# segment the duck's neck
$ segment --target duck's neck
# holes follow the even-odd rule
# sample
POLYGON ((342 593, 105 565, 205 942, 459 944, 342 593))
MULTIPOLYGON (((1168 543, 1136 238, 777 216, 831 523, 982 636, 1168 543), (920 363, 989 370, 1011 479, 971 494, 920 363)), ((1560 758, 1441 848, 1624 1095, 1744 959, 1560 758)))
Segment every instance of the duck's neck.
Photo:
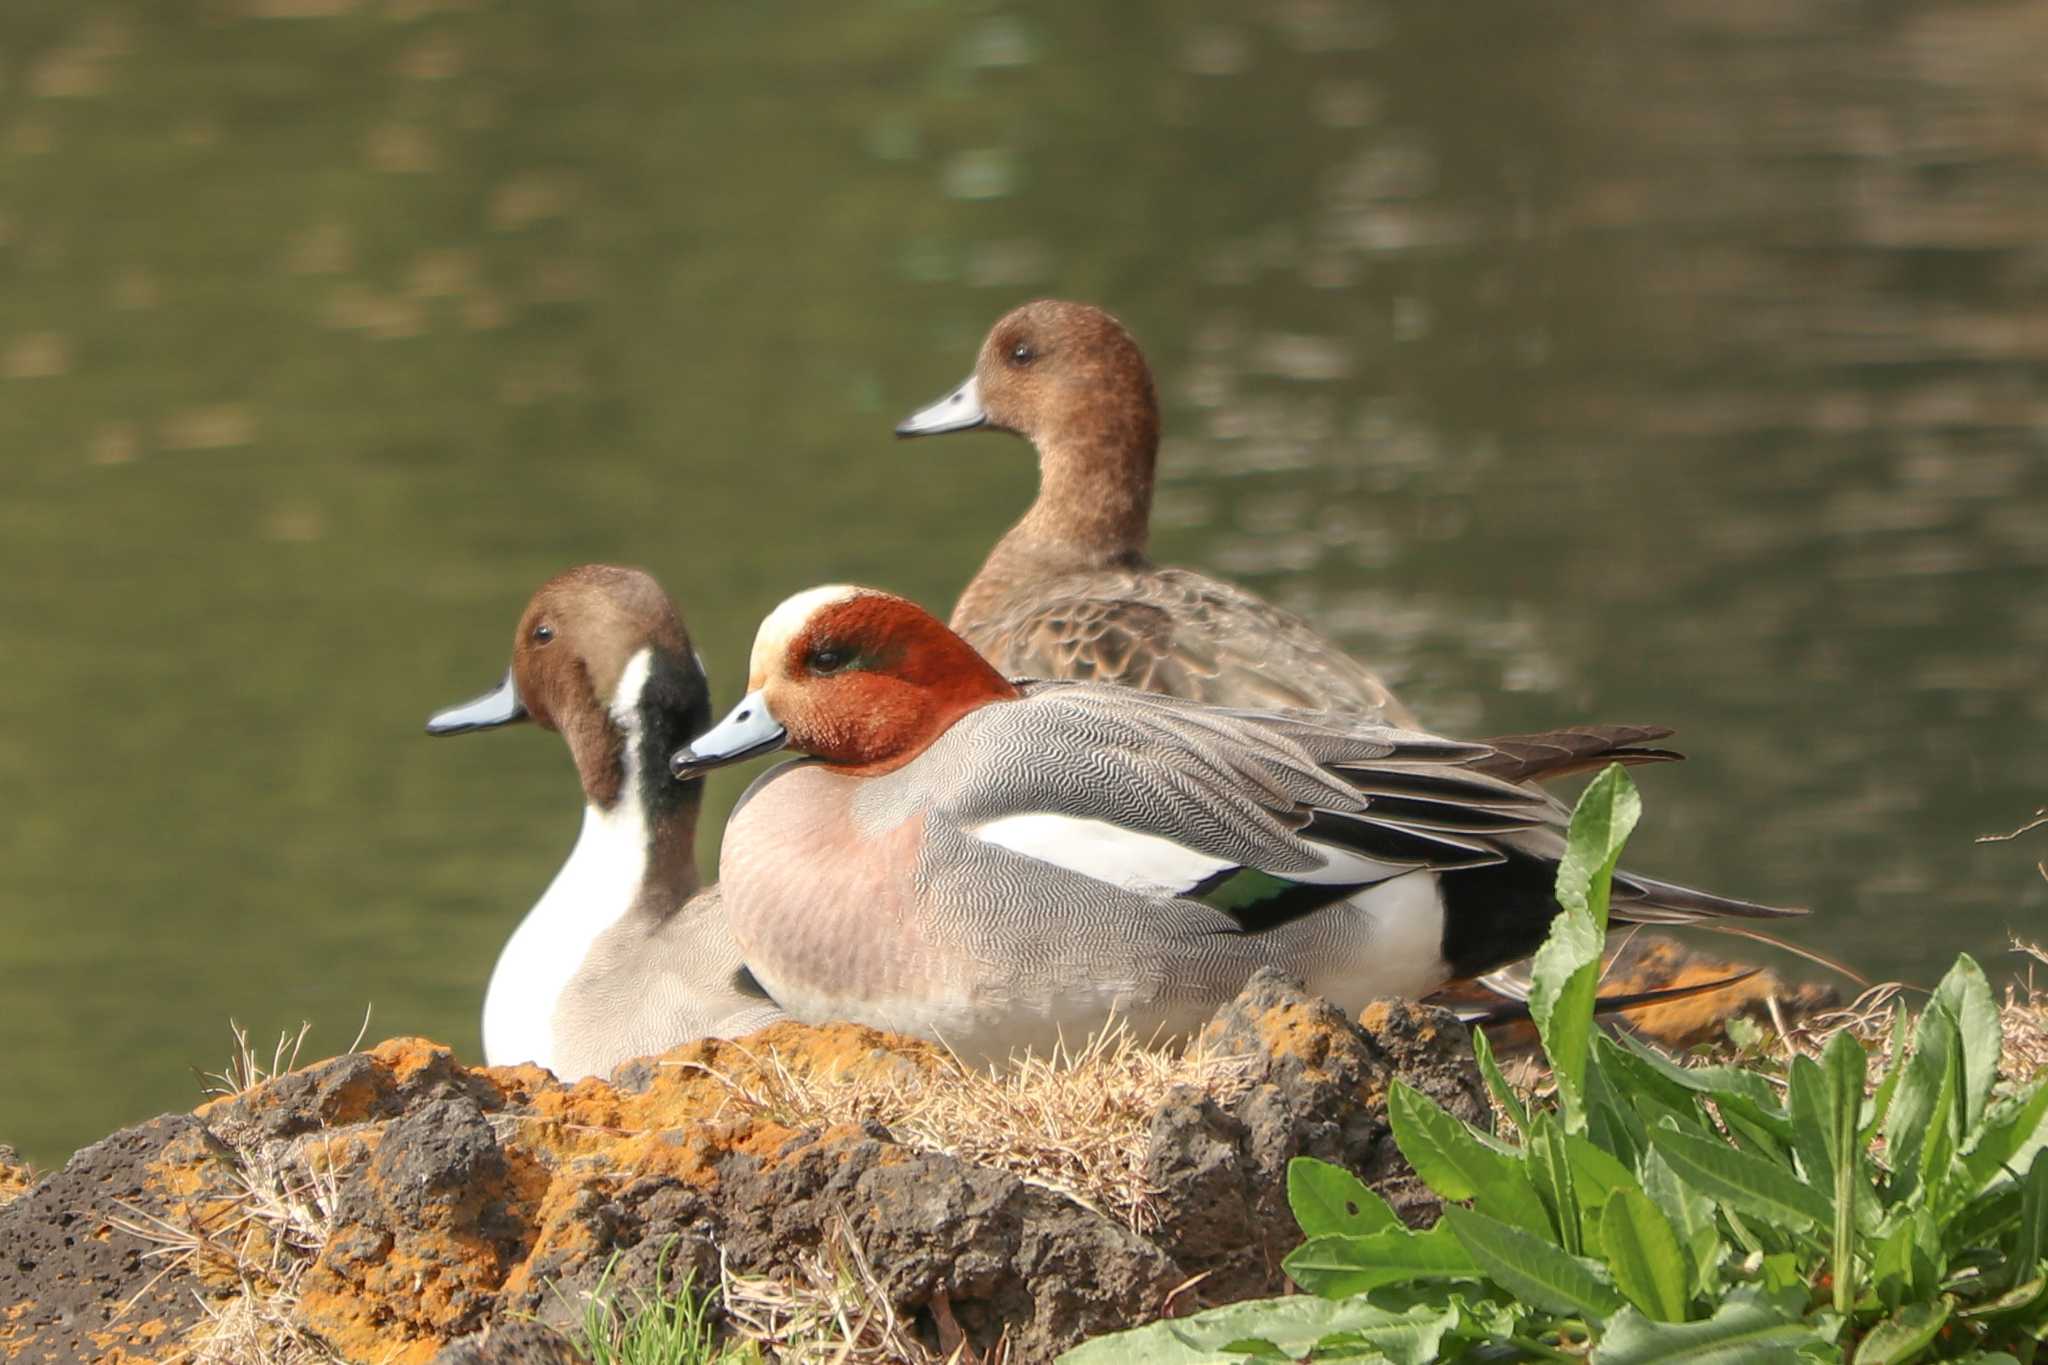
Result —
POLYGON ((972 616, 976 591, 985 588, 993 595, 1001 582, 1066 573, 1145 565, 1158 445, 1158 417, 1148 386, 1144 402, 1120 409, 1077 414, 1055 431, 1039 436, 1040 487, 1037 497, 1020 521, 999 541, 956 610, 955 621, 972 616))
POLYGON ((694 854, 695 830, 703 795, 702 781, 676 782, 668 772, 668 756, 707 728, 711 719, 708 693, 700 670, 679 656, 647 649, 632 657, 621 676, 603 735, 587 754, 579 736, 570 737, 588 801, 585 831, 603 827, 606 855, 618 868, 633 867, 635 891, 626 907, 659 920, 674 912, 700 885, 694 854), (591 781, 592 767, 600 768, 599 780, 591 781))

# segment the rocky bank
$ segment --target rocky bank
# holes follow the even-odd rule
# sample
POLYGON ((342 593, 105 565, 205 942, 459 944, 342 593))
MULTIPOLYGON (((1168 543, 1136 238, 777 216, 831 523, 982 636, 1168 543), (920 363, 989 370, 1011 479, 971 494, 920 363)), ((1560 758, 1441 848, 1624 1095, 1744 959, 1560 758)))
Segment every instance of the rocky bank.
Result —
POLYGON ((290 1072, 186 1114, 167 1114, 89 1146, 0 1207, 0 1361, 139 1361, 255 1357, 418 1363, 575 1358, 547 1329, 569 1324, 608 1271, 613 1291, 653 1288, 657 1277, 800 1286, 829 1264, 848 1274, 901 1342, 1037 1362, 1099 1331, 1281 1288, 1280 1259, 1298 1239, 1283 1196, 1287 1160, 1308 1153, 1352 1167, 1417 1219, 1431 1208, 1391 1140, 1382 1100, 1397 1075, 1475 1121, 1486 1105, 1463 1026, 1429 1006, 1381 1001, 1358 1024, 1278 975, 1264 972, 1216 1016, 1179 1071, 1151 1071, 1151 1090, 1069 1079, 1057 1101, 1075 1132, 1104 1139, 1105 1157, 1032 1134, 1029 1093, 956 1104, 947 1088, 975 1089, 953 1061, 927 1045, 853 1026, 779 1025, 736 1043, 704 1042, 625 1066, 609 1080, 564 1086, 536 1067, 470 1068, 433 1042, 402 1038, 290 1072), (1089 1163, 1119 1165, 1114 1178, 1089 1177, 1089 1163))

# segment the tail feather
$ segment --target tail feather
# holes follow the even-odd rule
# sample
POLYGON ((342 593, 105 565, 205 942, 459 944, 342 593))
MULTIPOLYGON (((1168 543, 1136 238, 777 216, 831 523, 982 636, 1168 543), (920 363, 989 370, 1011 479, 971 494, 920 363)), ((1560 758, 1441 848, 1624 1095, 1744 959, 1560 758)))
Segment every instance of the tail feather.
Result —
POLYGON ((1483 741, 1492 751, 1464 766, 1512 782, 1545 782, 1602 767, 1613 761, 1627 765, 1680 760, 1683 756, 1676 751, 1647 746, 1674 733, 1669 727, 1637 725, 1582 725, 1535 733, 1505 736, 1483 741))
MULTIPOLYGON (((1606 1014, 1664 1004, 1730 988, 1758 974, 1762 969, 1754 967, 1701 983, 1595 997, 1594 1008, 1597 1013, 1606 1014)), ((1455 1012, 1462 1021, 1484 1026, 1522 1021, 1530 1018, 1530 1006, 1525 992, 1506 996, 1498 1003, 1484 1006, 1471 1005, 1459 1006, 1455 1012)), ((1499 990, 1491 976, 1480 979, 1489 989, 1499 990)))
POLYGON ((1704 918, 1727 917, 1759 919, 1797 918, 1809 913, 1804 907, 1775 907, 1714 894, 1617 870, 1613 879, 1610 909, 1614 919, 1641 924, 1685 924, 1704 918))

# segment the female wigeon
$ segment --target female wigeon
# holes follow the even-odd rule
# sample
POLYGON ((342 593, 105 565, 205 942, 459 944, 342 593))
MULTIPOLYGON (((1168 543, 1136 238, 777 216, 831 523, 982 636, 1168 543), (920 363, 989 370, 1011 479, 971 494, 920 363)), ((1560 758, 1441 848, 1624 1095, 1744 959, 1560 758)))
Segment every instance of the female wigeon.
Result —
MULTIPOLYGON (((757 980, 799 1020, 849 1019, 934 1039, 981 1059, 1084 1035, 1115 1013, 1148 1035, 1191 1031, 1263 964, 1279 966, 1351 1012, 1379 995, 1422 995, 1450 977, 1475 975, 1534 949, 1557 910, 1552 894, 1565 811, 1522 780, 1589 761, 1591 749, 1630 747, 1638 732, 1574 731, 1552 746, 1523 740, 1505 751, 1347 718, 1226 709, 1100 683, 1008 681, 966 642, 911 602, 874 590, 832 585, 792 596, 763 622, 752 651, 748 694, 727 717, 672 759, 679 777, 789 746, 812 757, 768 772, 743 799, 724 832, 721 872, 732 933, 757 980)), ((1720 915, 1793 914, 1622 873, 1615 878, 1615 920, 1666 923, 1720 915)))
POLYGON ((784 1017, 746 971, 729 934, 717 887, 700 890, 693 843, 703 784, 672 780, 667 758, 711 719, 708 684, 679 617, 654 579, 639 570, 587 564, 550 579, 534 594, 519 622, 507 677, 493 692, 432 716, 429 734, 456 734, 528 720, 563 734, 576 764, 587 804, 581 833, 567 861, 506 944, 490 980, 483 1012, 483 1046, 490 1065, 536 1062, 566 1080, 609 1073, 618 1063, 705 1036, 737 1037, 784 1017))
POLYGON ((988 426, 1025 436, 1039 452, 1040 486, 1036 502, 995 547, 955 605, 950 625, 1009 676, 1101 680, 1232 707, 1310 709, 1409 726, 1415 719, 1378 678, 1299 619, 1241 588, 1186 569, 1156 567, 1146 555, 1160 425, 1153 379, 1138 345, 1115 317, 1087 304, 1046 300, 1018 307, 996 322, 963 386, 898 424, 899 436, 920 436, 988 426))

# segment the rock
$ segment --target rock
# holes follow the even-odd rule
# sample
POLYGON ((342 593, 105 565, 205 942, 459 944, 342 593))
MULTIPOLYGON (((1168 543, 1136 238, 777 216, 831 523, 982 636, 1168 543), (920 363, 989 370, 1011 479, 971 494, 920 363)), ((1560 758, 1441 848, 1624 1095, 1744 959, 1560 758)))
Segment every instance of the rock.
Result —
POLYGON ((554 1330, 537 1323, 522 1321, 512 1321, 492 1326, 477 1334, 460 1339, 433 1357, 430 1365, 589 1365, 588 1358, 578 1351, 569 1340, 554 1330))
POLYGON ((1158 1239, 1190 1273, 1206 1273, 1201 1296, 1216 1303, 1283 1290, 1279 1261, 1301 1239, 1286 1201, 1286 1164, 1296 1156, 1313 1156, 1356 1170, 1412 1222, 1427 1221, 1439 1206, 1398 1155, 1385 1114, 1385 1094, 1396 1075, 1468 1122, 1485 1123, 1489 1110, 1464 1027, 1443 1011, 1396 999, 1373 1002, 1358 1024, 1278 971, 1264 969, 1206 1027, 1201 1041, 1210 1051, 1250 1059, 1252 1086, 1226 1106, 1194 1093, 1161 1108, 1151 1128, 1145 1176, 1160 1194, 1158 1239))
POLYGON ((198 1258, 160 1255, 165 1246, 125 1230, 121 1225, 168 1228, 212 1225, 207 1168, 215 1151, 203 1124, 188 1115, 168 1115, 119 1132, 76 1153, 63 1169, 48 1175, 0 1209, 0 1359, 18 1365, 147 1359, 203 1320, 202 1302, 220 1296, 202 1277, 198 1258))
POLYGON ((612 1080, 562 1085, 537 1068, 466 1068, 445 1048, 410 1038, 316 1064, 234 1096, 115 1135, 0 1210, 0 1360, 167 1359, 194 1349, 209 1305, 241 1292, 249 1265, 289 1268, 291 1326, 341 1357, 412 1364, 579 1359, 562 1335, 600 1288, 624 1308, 686 1282, 714 1288, 723 1270, 791 1286, 816 1281, 822 1263, 858 1267, 859 1289, 936 1355, 1006 1346, 1011 1361, 1044 1361, 1090 1334, 1283 1286, 1278 1263, 1299 1239, 1285 1201, 1286 1162, 1306 1153, 1360 1170, 1412 1218, 1429 1206, 1393 1147, 1382 1106, 1396 1075, 1474 1120, 1485 1108, 1463 1029, 1448 1014, 1402 1002, 1378 1002, 1357 1025, 1281 976, 1263 972, 1209 1025, 1202 1046, 1217 1066, 1126 1111, 1128 1180, 1104 1209, 1050 1187, 1037 1167, 976 1164, 891 1098, 968 1084, 956 1064, 932 1046, 853 1026, 778 1025, 739 1042, 706 1041, 623 1066, 612 1080), (131 1206, 175 1236, 196 1229, 205 1252, 167 1260, 113 1219, 131 1206), (132 1313, 115 1324, 114 1311, 162 1270, 132 1313))

